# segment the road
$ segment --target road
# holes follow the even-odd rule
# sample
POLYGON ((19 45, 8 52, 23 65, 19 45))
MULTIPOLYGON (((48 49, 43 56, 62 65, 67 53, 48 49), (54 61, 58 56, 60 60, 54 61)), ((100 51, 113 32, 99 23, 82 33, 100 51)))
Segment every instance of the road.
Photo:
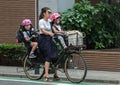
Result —
POLYGON ((74 83, 73 83, 66 81, 68 82, 64 81, 60 81, 62 80, 58 81, 45 82, 42 80, 31 80, 24 78, 17 78, 13 77, 15 78, 9 77, 0 77, 0 85, 111 85, 113 84, 108 84, 94 83, 90 83, 86 82, 88 83, 84 82, 78 84, 74 83))

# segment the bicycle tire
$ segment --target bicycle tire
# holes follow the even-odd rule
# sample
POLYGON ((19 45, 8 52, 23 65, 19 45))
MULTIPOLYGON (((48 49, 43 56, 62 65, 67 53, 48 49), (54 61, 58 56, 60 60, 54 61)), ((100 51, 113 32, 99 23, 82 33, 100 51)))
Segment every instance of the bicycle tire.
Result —
POLYGON ((73 52, 72 52, 68 54, 64 64, 64 68, 65 74, 68 80, 74 83, 78 83, 82 82, 85 78, 87 73, 87 66, 85 60, 81 54, 79 53, 81 52, 75 51, 73 52))
POLYGON ((44 68, 44 64, 41 64, 37 62, 33 62, 29 57, 28 55, 27 55, 24 61, 24 69, 23 67, 24 71, 24 72, 29 79, 33 80, 37 80, 42 78, 44 74, 45 70, 44 68))

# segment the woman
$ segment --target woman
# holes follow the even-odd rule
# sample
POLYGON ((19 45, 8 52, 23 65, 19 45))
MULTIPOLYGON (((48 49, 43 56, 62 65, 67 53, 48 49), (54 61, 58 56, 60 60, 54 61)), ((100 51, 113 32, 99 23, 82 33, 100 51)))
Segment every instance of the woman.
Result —
MULTIPOLYGON (((49 81, 49 76, 48 72, 50 64, 51 61, 55 59, 58 53, 55 43, 52 41, 52 38, 54 35, 52 32, 50 21, 49 19, 51 15, 51 11, 50 8, 46 7, 45 7, 41 9, 41 11, 39 23, 39 27, 40 35, 39 40, 40 48, 42 48, 43 55, 44 55, 46 60, 45 61, 45 81, 49 81)), ((54 76, 54 78, 58 78, 57 73, 55 73, 54 76)))

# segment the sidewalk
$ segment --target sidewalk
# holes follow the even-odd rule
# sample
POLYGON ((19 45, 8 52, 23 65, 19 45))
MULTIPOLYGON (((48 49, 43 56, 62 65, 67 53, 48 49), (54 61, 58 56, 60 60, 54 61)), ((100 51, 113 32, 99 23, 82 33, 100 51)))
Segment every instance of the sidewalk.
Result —
MULTIPOLYGON (((88 70, 87 75, 85 81, 88 82, 92 82, 107 83, 116 84, 120 84, 120 72, 114 72, 102 71, 98 71, 88 70)), ((0 66, 0 76, 15 77, 20 77, 21 78, 26 77, 23 71, 23 68, 18 67, 4 66, 0 66)), ((60 72, 61 73, 58 73, 59 76, 63 78, 66 78, 65 74, 60 72)))

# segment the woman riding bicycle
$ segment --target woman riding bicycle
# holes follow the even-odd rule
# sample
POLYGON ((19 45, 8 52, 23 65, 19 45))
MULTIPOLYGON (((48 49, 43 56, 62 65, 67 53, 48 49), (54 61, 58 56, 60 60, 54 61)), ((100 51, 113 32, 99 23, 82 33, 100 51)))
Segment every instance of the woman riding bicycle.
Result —
MULTIPOLYGON (((54 32, 53 34, 51 26, 49 19, 51 15, 51 11, 50 8, 46 7, 45 7, 41 9, 41 11, 39 23, 39 33, 40 33, 38 41, 39 45, 39 50, 35 52, 37 57, 33 59, 31 59, 29 58, 29 54, 27 53, 24 60, 24 71, 27 77, 31 79, 41 79, 43 76, 44 74, 45 80, 45 81, 49 81, 49 67, 51 71, 55 71, 54 77, 55 81, 56 79, 58 80, 59 78, 57 74, 57 70, 61 72, 64 72, 68 80, 72 81, 70 82, 78 83, 82 82, 85 78, 87 73, 87 68, 86 63, 83 56, 82 56, 80 52, 81 50, 78 50, 78 48, 71 45, 68 46, 67 49, 63 49, 58 52, 57 48, 54 42, 53 41, 53 35, 55 39, 56 37, 56 33, 54 36, 54 32), (31 61, 35 59, 35 62, 31 61), (60 66, 60 70, 59 68, 58 66, 60 66), (72 76, 71 74, 72 72, 72 76)), ((81 49, 81 47, 79 48, 81 49)))
MULTIPOLYGON (((40 48, 43 48, 41 49, 43 53, 43 54, 45 57, 45 74, 44 78, 45 76, 45 81, 49 81, 49 74, 48 74, 50 63, 51 62, 56 59, 56 57, 58 53, 57 48, 55 44, 52 40, 53 35, 54 37, 54 33, 52 33, 52 31, 50 21, 49 19, 51 15, 51 13, 52 13, 50 8, 46 7, 45 7, 41 9, 41 11, 39 23, 39 27, 40 35, 39 40, 40 48)), ((55 72, 54 78, 58 78, 57 74, 55 72)))

